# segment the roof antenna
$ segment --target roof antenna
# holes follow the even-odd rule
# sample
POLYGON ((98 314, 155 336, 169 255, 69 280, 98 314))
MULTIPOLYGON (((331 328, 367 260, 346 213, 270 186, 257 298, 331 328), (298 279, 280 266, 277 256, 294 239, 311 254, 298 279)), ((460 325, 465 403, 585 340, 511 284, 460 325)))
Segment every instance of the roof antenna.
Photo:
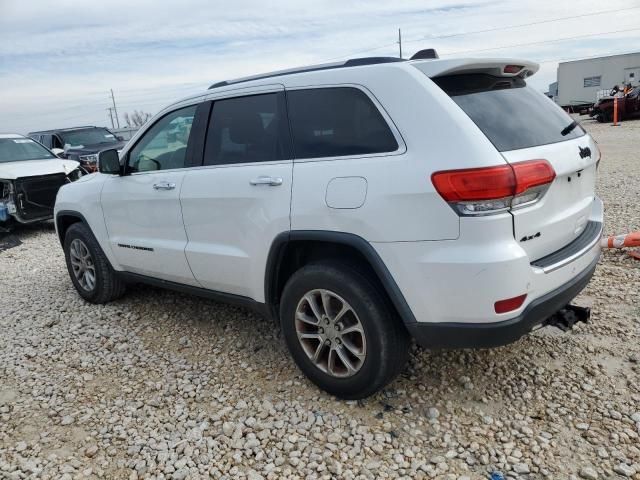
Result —
POLYGON ((410 58, 410 60, 431 59, 439 59, 439 57, 435 49, 431 48, 427 48, 429 49, 424 49, 417 52, 410 58))

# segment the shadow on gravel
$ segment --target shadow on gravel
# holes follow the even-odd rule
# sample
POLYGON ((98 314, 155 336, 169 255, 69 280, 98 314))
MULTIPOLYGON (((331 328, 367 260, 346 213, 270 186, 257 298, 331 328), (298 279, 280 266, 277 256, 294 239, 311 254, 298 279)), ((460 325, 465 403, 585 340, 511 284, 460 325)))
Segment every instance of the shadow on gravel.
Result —
POLYGON ((45 221, 31 224, 13 224, 8 232, 2 232, 0 229, 0 251, 20 245, 22 241, 28 238, 41 233, 55 233, 55 227, 53 221, 45 221), (15 244, 3 249, 1 245, 11 242, 18 242, 15 244))
POLYGON ((0 234, 0 253, 11 248, 18 246, 22 243, 20 239, 14 235, 10 233, 6 233, 4 234, 0 234))

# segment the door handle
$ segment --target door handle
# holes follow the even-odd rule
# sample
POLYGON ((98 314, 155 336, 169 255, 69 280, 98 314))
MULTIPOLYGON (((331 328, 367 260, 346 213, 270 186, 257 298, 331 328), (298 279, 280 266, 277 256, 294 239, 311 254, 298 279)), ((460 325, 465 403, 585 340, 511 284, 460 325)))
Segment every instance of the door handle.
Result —
POLYGON ((254 186, 264 185, 271 186, 278 186, 282 185, 283 181, 282 177, 261 176, 250 180, 250 184, 254 186))
POLYGON ((171 190, 175 189, 176 185, 175 183, 163 181, 155 184, 154 183, 153 188, 156 190, 171 190))

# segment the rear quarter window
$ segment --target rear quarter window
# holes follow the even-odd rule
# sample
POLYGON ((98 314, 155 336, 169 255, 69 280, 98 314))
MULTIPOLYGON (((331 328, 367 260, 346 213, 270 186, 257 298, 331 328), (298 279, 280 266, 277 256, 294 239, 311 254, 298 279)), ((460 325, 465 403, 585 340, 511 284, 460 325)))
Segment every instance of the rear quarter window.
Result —
POLYGON ((368 96, 359 89, 351 87, 330 87, 288 91, 287 95, 288 107, 296 159, 359 155, 363 155, 397 151, 398 144, 386 121, 368 96))
POLYGON ((485 74, 461 74, 432 78, 432 80, 450 96, 456 103, 474 122, 499 151, 509 151, 560 142, 579 137, 586 133, 579 125, 568 132, 564 131, 573 119, 542 93, 529 86, 520 78, 496 77, 485 74))

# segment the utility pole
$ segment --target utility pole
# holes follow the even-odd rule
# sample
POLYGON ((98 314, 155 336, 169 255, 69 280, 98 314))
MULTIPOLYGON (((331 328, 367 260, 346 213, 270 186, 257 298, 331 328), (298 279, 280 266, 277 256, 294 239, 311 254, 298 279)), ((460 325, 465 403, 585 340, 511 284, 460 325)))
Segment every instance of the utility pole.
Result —
POLYGON ((112 129, 115 128, 113 116, 113 109, 112 107, 108 107, 107 109, 109 113, 110 118, 112 127, 112 129))
POLYGON ((119 121, 114 94, 112 89, 110 89, 112 99, 113 103, 113 109, 115 116, 117 127, 119 130, 120 126, 119 121))
POLYGON ((399 27, 398 32, 398 42, 397 42, 399 46, 399 58, 403 59, 402 52, 402 43, 401 30, 399 27))

